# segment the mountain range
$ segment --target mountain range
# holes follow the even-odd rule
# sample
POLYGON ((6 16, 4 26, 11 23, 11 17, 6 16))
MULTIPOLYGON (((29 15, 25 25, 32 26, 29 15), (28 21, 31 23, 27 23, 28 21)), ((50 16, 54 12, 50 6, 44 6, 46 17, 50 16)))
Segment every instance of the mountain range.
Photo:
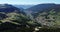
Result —
POLYGON ((31 7, 35 5, 12 5, 14 6, 21 9, 22 7, 22 9, 26 9, 31 7))
POLYGON ((45 26, 45 25, 50 27, 54 26, 54 27, 59 26, 60 24, 57 24, 57 23, 60 23, 60 20, 59 19, 60 19, 60 14, 59 13, 60 13, 60 4, 54 4, 54 3, 38 4, 38 5, 10 5, 10 4, 0 4, 0 14, 1 16, 0 16, 0 20, 2 20, 2 19, 6 19, 7 16, 8 20, 12 20, 10 18, 12 18, 14 20, 14 19, 16 20, 16 19, 19 19, 19 15, 20 15, 21 21, 24 21, 27 16, 27 18, 36 22, 42 25, 42 26, 45 26), (23 19, 23 17, 25 18, 23 19), (23 16, 26 16, 26 17, 23 16), (16 16, 16 15, 18 15, 16 16), (15 18, 15 17, 17 17, 15 18), (21 17, 22 17, 22 18, 21 17), (47 24, 46 23, 47 23, 47 24), (56 24, 56 25, 55 24, 56 24), (55 25, 55 26, 54 26, 55 25))
POLYGON ((58 5, 60 4, 49 3, 45 3, 47 4, 39 4, 29 8, 25 9, 25 10, 29 12, 30 10, 31 12, 32 13, 36 13, 41 11, 45 11, 53 8, 58 5))

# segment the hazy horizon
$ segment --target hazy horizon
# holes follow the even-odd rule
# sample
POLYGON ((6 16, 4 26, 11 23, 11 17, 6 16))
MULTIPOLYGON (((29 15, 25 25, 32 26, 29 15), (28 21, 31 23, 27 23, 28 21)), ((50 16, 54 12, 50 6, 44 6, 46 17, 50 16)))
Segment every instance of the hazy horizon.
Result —
POLYGON ((35 5, 45 3, 53 3, 60 4, 60 0, 0 0, 0 4, 12 4, 23 5, 35 5))

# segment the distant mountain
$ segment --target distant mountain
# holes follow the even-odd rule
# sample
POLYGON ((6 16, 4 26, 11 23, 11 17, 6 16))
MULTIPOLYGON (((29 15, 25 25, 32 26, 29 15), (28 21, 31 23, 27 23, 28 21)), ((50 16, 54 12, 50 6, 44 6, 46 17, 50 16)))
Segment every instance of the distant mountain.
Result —
POLYGON ((22 12, 24 11, 12 5, 8 4, 0 4, 0 20, 7 18, 5 17, 10 17, 6 14, 13 13, 24 14, 26 13, 22 12))
POLYGON ((39 4, 30 8, 29 8, 25 10, 27 15, 29 15, 31 19, 34 18, 32 19, 39 23, 43 26, 44 26, 48 27, 46 26, 51 27, 59 27, 60 29, 60 23, 59 25, 60 21, 60 4, 56 4, 51 3, 47 4, 39 4))
POLYGON ((48 11, 48 9, 53 7, 54 6, 56 5, 52 3, 47 3, 49 4, 39 4, 34 6, 27 9, 25 10, 28 12, 32 13, 36 13, 41 11, 45 11, 47 9, 48 11))
POLYGON ((16 7, 22 9, 20 8, 26 9, 31 7, 35 5, 13 5, 16 7))
POLYGON ((58 9, 59 12, 60 8, 60 4, 48 3, 46 4, 39 4, 31 7, 27 9, 25 9, 25 13, 29 15, 30 14, 36 15, 34 14, 36 13, 43 12, 43 11, 47 12, 53 9, 55 9, 56 13, 58 9))
POLYGON ((11 5, 7 4, 0 4, 0 12, 3 12, 8 13, 16 11, 16 12, 20 12, 20 9, 11 5))

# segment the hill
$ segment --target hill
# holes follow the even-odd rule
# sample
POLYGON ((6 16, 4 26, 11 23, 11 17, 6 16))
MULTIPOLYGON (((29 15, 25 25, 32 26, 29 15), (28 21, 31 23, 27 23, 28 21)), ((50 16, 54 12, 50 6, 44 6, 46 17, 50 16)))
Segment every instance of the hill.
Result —
POLYGON ((60 14, 60 4, 57 4, 50 3, 46 4, 39 4, 25 10, 28 17, 29 15, 30 17, 30 18, 41 24, 41 25, 45 27, 46 26, 47 27, 60 27, 59 24, 60 26, 59 22, 60 24, 60 20, 58 19, 60 19, 59 14, 60 16, 59 12, 60 14))

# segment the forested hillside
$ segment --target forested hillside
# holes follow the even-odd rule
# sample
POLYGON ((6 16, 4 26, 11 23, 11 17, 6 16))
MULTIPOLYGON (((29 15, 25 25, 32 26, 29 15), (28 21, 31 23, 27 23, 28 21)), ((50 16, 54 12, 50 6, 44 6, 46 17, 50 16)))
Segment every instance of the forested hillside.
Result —
POLYGON ((16 7, 12 5, 6 4, 0 4, 0 32, 49 32, 53 31, 51 32, 59 31, 60 29, 60 4, 39 4, 29 8, 25 9, 21 9, 16 7))

